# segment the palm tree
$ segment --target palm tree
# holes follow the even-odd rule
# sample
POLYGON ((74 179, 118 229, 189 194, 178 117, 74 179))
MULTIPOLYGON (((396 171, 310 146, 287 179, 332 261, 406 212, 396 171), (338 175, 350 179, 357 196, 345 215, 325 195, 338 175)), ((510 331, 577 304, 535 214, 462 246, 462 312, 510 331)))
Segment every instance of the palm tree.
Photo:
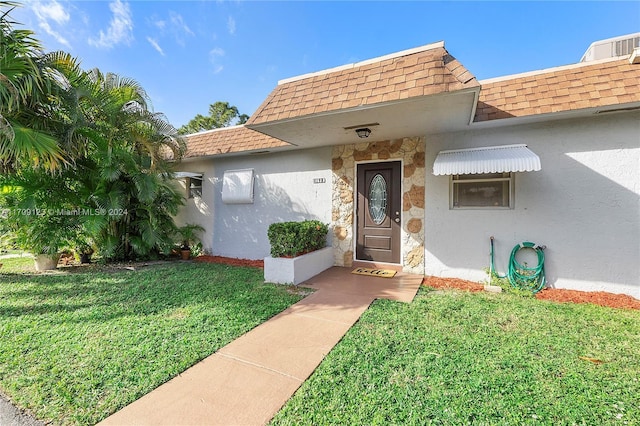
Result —
POLYGON ((51 126, 56 122, 56 109, 51 103, 55 103, 64 80, 61 71, 67 68, 76 66, 75 60, 68 55, 60 53, 44 54, 40 43, 29 30, 19 30, 14 28, 15 22, 11 21, 9 14, 18 4, 0 0, 0 9, 9 8, 0 15, 0 167, 1 171, 14 170, 21 164, 29 163, 43 166, 50 170, 55 170, 67 161, 51 126))
MULTIPOLYGON (((164 116, 151 110, 146 92, 136 81, 110 73, 104 74, 97 69, 88 72, 81 70, 76 59, 64 52, 45 53, 31 31, 14 29, 8 14, 17 4, 0 0, 0 6, 10 9, 0 15, 0 170, 0 179, 18 195, 0 200, 5 205, 32 205, 37 202, 57 207, 56 200, 64 200, 64 208, 103 213, 81 215, 70 231, 91 235, 109 258, 130 258, 168 250, 172 245, 171 237, 176 229, 172 218, 182 202, 182 196, 172 184, 171 165, 164 158, 180 159, 185 149, 184 141, 164 116)), ((29 224, 38 229, 60 227, 60 218, 45 215, 37 218, 19 218, 20 232, 27 232, 29 224)), ((42 242, 30 241, 35 246, 42 242)))
POLYGON ((171 236, 175 229, 173 218, 182 202, 182 197, 173 185, 170 164, 165 159, 170 151, 173 158, 180 159, 185 149, 184 141, 163 115, 149 110, 147 94, 135 80, 123 78, 111 73, 105 74, 93 69, 81 78, 84 97, 79 97, 78 107, 88 124, 76 130, 90 141, 90 149, 85 157, 77 159, 79 190, 84 202, 107 214, 84 217, 86 227, 94 232, 96 240, 107 257, 127 259, 139 256, 146 256, 153 252, 167 252, 172 246, 171 236))

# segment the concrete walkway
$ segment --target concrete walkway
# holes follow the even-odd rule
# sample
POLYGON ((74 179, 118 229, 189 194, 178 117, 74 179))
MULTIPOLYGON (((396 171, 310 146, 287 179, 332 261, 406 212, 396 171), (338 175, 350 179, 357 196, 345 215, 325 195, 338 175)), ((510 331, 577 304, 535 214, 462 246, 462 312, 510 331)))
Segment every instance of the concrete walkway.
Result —
POLYGON ((260 425, 267 423, 311 374, 323 359, 374 300, 380 298, 409 302, 413 299, 422 281, 422 276, 399 273, 392 279, 351 275, 351 268, 333 267, 302 284, 317 291, 229 344, 178 376, 103 421, 99 425, 260 425))
POLYGON ((14 406, 6 396, 0 393, 0 426, 45 426, 45 423, 38 420, 27 412, 21 410, 14 406))

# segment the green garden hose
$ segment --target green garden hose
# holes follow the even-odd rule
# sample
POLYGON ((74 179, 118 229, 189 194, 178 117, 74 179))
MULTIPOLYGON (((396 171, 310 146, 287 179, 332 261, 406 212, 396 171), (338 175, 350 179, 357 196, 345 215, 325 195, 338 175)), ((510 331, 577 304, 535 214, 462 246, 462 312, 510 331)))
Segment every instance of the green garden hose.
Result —
POLYGON ((494 237, 491 237, 491 257, 490 274, 498 278, 508 278, 511 285, 515 288, 524 290, 528 290, 535 294, 545 287, 544 259, 545 260, 543 251, 546 247, 530 242, 523 242, 516 245, 513 249, 510 256, 508 270, 507 274, 503 275, 499 275, 495 269, 494 254, 494 237), (530 267, 520 264, 516 259, 516 254, 523 248, 533 249, 536 253, 538 262, 535 267, 530 267))

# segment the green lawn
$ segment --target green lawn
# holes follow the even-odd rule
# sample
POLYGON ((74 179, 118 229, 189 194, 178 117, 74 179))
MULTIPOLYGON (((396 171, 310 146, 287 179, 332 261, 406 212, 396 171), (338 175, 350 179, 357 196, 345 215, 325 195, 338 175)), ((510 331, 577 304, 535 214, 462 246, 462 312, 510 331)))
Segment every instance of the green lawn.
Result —
POLYGON ((510 425, 530 424, 553 425, 639 425, 640 419, 640 311, 619 310, 589 305, 560 304, 512 295, 476 294, 452 291, 436 292, 423 289, 411 305, 383 300, 375 302, 272 421, 273 425, 375 424, 510 425), (599 365, 580 356, 605 361, 599 365))
MULTIPOLYGON (((274 419, 273 425, 370 424, 466 424, 493 425, 533 424, 624 425, 640 424, 640 311, 619 310, 588 305, 558 304, 514 295, 476 294, 452 291, 438 292, 422 289, 412 304, 377 300, 274 419), (600 364, 579 357, 601 360, 600 364)), ((207 264, 179 263, 116 272, 107 268, 39 275, 31 275, 32 259, 1 259, 0 280, 0 388, 20 405, 55 424, 93 424, 146 393, 235 338, 300 299, 281 287, 262 284, 262 270, 207 264)))
MULTIPOLYGON (((34 258, 28 255, 26 255, 22 257, 0 258, 0 262, 3 266, 0 269, 0 274, 4 274, 35 272, 34 263, 34 258)), ((4 283, 6 280, 6 276, 0 275, 0 283, 4 283)))
POLYGON ((4 265, 0 271, 0 388, 19 405, 32 411, 38 418, 58 424, 93 424, 138 398, 300 299, 281 286, 263 285, 263 270, 210 264, 184 263, 144 267, 134 271, 97 270, 36 275, 29 273, 33 259, 0 259, 4 265))
POLYGON ((28 256, 27 254, 20 250, 8 249, 0 249, 0 256, 5 255, 24 255, 28 256))

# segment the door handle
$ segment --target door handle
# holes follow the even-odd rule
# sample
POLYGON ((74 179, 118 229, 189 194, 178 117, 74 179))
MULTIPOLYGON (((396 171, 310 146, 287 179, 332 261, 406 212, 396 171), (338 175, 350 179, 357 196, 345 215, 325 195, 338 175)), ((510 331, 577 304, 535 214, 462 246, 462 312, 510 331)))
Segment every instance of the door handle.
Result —
POLYGON ((400 218, 395 218, 395 222, 398 223, 400 222, 400 218))

